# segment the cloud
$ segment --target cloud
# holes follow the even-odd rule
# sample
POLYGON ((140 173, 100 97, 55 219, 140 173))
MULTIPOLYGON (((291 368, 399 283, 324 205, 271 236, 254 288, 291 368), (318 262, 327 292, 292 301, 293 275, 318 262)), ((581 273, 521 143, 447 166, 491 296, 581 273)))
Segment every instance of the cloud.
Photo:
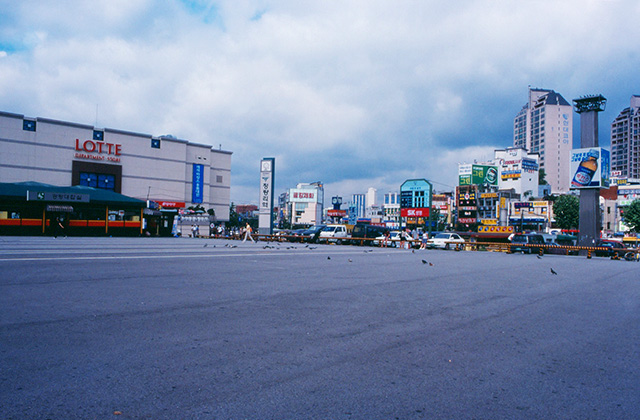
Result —
POLYGON ((570 100, 583 94, 602 93, 609 99, 607 111, 601 115, 601 142, 608 137, 608 124, 636 92, 640 55, 632 42, 621 41, 639 38, 640 30, 634 19, 640 12, 636 0, 578 1, 527 0, 516 3, 500 0, 493 2, 386 1, 320 2, 276 1, 218 1, 190 0, 162 2, 122 0, 98 3, 76 0, 58 4, 30 0, 8 3, 0 15, 0 110, 104 126, 159 135, 168 134, 232 151, 232 200, 237 203, 257 202, 258 160, 266 156, 276 156, 276 181, 279 192, 300 182, 324 181, 327 196, 364 192, 370 185, 384 191, 411 177, 432 179, 444 187, 455 186, 458 160, 484 160, 482 155, 511 144, 513 118, 526 101, 528 85, 554 89, 570 100))

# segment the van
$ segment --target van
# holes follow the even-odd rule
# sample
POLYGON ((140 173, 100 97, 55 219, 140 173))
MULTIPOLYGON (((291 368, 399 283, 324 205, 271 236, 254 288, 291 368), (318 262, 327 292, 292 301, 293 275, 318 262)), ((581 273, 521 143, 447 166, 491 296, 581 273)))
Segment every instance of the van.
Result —
MULTIPOLYGON (((356 224, 353 229, 351 233, 352 239, 366 239, 368 238, 373 239, 384 235, 388 231, 391 229, 383 226, 364 224, 356 224)), ((359 246, 364 244, 368 245, 372 244, 372 241, 351 241, 359 246)))
POLYGON ((541 248, 544 252, 544 248, 545 242, 544 237, 540 234, 515 234, 511 239, 511 244, 509 248, 511 253, 519 252, 531 254, 532 253, 539 253, 541 248))

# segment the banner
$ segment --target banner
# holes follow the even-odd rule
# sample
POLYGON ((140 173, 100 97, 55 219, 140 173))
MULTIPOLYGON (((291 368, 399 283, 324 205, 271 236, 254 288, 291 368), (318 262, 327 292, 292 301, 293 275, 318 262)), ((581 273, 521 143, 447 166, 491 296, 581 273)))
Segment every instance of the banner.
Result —
POLYGON ((204 176, 204 166, 201 164, 193 164, 192 190, 192 203, 203 203, 204 176))

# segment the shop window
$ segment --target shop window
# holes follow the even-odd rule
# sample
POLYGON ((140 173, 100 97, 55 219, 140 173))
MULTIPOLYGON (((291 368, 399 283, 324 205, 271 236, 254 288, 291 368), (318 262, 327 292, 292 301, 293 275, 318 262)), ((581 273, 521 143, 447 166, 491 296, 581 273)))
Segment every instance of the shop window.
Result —
POLYGON ((34 120, 23 120, 23 130, 35 132, 36 130, 36 121, 34 120))
POLYGON ((161 143, 160 139, 151 139, 151 148, 161 149, 161 143))
POLYGON ((104 132, 102 131, 93 130, 93 140, 102 141, 104 140, 104 132))

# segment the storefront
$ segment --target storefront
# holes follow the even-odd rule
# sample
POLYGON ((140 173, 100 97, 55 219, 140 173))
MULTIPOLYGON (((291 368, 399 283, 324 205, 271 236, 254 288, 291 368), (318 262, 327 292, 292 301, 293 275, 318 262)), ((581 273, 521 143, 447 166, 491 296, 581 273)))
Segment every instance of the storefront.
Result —
POLYGON ((144 213, 146 202, 110 191, 83 186, 61 187, 35 182, 25 182, 21 183, 0 183, 0 235, 105 236, 139 236, 144 234, 144 213))

